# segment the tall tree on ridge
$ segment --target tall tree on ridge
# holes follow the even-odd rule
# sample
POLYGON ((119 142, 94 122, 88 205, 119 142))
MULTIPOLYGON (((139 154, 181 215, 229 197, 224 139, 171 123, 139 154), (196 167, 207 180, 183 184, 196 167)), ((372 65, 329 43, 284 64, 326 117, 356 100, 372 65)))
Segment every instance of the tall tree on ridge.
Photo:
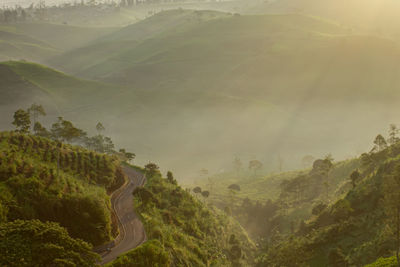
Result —
POLYGON ((42 105, 39 105, 35 103, 33 103, 28 109, 27 111, 31 116, 33 120, 33 127, 34 127, 37 121, 39 116, 46 116, 46 113, 42 105))
POLYGON ((101 122, 98 122, 96 126, 96 129, 99 135, 103 133, 102 132, 106 131, 105 130, 105 128, 101 122))
POLYGON ((22 109, 18 109, 14 114, 14 121, 11 123, 16 126, 18 132, 23 133, 28 133, 30 128, 31 122, 29 112, 26 111, 22 109))
POLYGON ((397 136, 397 135, 399 132, 399 130, 395 124, 391 124, 389 129, 389 135, 388 142, 390 145, 394 145, 395 144, 400 140, 397 136))
POLYGON ((379 152, 387 148, 387 143, 384 137, 380 134, 375 138, 374 142, 375 146, 374 145, 373 151, 379 152))

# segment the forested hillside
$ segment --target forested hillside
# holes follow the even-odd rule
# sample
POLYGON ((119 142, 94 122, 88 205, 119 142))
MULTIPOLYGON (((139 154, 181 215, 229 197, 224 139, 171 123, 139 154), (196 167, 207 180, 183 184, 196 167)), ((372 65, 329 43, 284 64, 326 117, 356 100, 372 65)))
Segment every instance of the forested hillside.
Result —
POLYGON ((158 167, 154 164, 148 164, 145 169, 147 181, 145 186, 134 191, 136 210, 140 215, 145 227, 148 240, 145 244, 122 256, 109 266, 253 266, 256 247, 253 242, 248 238, 246 233, 237 222, 222 212, 207 204, 206 199, 198 199, 179 186, 170 171, 166 179, 157 171, 158 167))
MULTIPOLYGON (((400 221, 398 215, 400 199, 399 194, 400 190, 399 173, 399 166, 400 144, 392 138, 389 146, 380 134, 375 141, 375 147, 371 152, 363 154, 360 158, 360 166, 348 177, 350 186, 344 196, 330 202, 323 202, 312 209, 312 216, 296 228, 292 229, 291 234, 282 235, 277 231, 268 239, 265 254, 259 257, 258 266, 361 266, 373 262, 379 258, 390 257, 397 251, 400 221)), ((380 259, 370 266, 394 266, 393 260, 380 259)))
POLYGON ((110 204, 107 192, 121 184, 124 178, 117 159, 109 156, 88 151, 82 148, 65 144, 57 143, 48 139, 30 135, 19 134, 14 132, 2 132, 0 136, 0 188, 1 222, 13 221, 18 219, 25 220, 39 219, 43 221, 54 221, 67 228, 71 236, 80 238, 95 245, 101 244, 109 240, 112 236, 110 204))
POLYGON ((400 130, 396 125, 400 116, 400 2, 396 0, 235 0, 212 1, 83 0, 52 6, 40 0, 29 7, 0 5, 0 266, 12 267, 29 266, 52 267, 56 266, 163 267, 239 267, 243 266, 272 267, 400 267, 400 130), (388 137, 378 134, 388 126, 388 137))
POLYGON ((306 220, 312 216, 315 207, 320 207, 334 202, 345 195, 351 188, 351 174, 359 168, 360 160, 354 159, 334 163, 332 158, 328 154, 327 158, 315 160, 313 165, 310 169, 266 175, 257 175, 252 171, 241 168, 234 172, 221 174, 201 180, 198 184, 202 190, 210 191, 210 201, 221 209, 228 209, 234 218, 235 217, 255 240, 263 240, 272 236, 275 231, 286 234, 299 227, 306 220))

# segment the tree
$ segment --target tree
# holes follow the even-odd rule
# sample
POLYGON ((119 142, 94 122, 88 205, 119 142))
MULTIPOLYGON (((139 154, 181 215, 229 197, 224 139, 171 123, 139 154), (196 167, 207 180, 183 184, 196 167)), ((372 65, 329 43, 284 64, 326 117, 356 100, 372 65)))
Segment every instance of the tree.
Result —
POLYGON ((202 192, 202 191, 201 187, 198 186, 194 188, 193 191, 194 193, 198 194, 202 192))
POLYGON ((35 125, 37 121, 39 116, 46 116, 46 113, 42 105, 39 105, 35 103, 33 103, 27 110, 32 117, 33 121, 33 125, 35 125))
POLYGON ((23 133, 28 133, 31 123, 29 112, 26 111, 22 109, 18 109, 14 114, 14 121, 11 123, 16 126, 18 132, 23 133))
POLYGON ((397 136, 397 135, 399 132, 399 130, 395 124, 391 124, 389 127, 389 139, 387 140, 390 145, 394 145, 395 144, 400 140, 397 136))
POLYGON ((228 189, 232 190, 239 191, 241 190, 240 186, 236 184, 232 184, 228 186, 228 189))
POLYGON ((241 160, 239 159, 241 158, 235 157, 234 162, 233 160, 233 164, 234 168, 237 173, 241 170, 242 166, 243 165, 241 160))
POLYGON ((167 174, 167 179, 171 184, 175 184, 175 185, 177 184, 176 180, 175 180, 172 172, 170 171, 168 171, 167 174))
POLYGON ((58 121, 52 125, 51 132, 52 135, 54 139, 59 140, 63 142, 69 142, 81 139, 82 137, 87 136, 85 132, 75 127, 74 126, 71 122, 63 119, 63 117, 58 117, 58 121))
POLYGON ((0 224, 0 266, 88 266, 95 266, 100 257, 95 253, 91 251, 91 245, 79 239, 74 239, 69 236, 66 229, 53 222, 42 222, 38 220, 28 220, 26 221, 18 220, 11 222, 0 224))
POLYGON ((260 161, 256 160, 253 160, 249 161, 249 170, 253 170, 254 171, 254 175, 256 175, 256 172, 261 169, 263 165, 260 161))
POLYGON ((159 166, 154 163, 149 162, 146 166, 145 164, 145 168, 146 174, 150 174, 148 175, 153 176, 159 168, 159 166))
POLYGON ((89 138, 85 136, 84 140, 86 147, 100 153, 107 153, 111 154, 114 153, 114 147, 115 147, 110 137, 106 137, 102 135, 97 135, 89 138))
POLYGON ((314 157, 310 155, 307 155, 302 158, 302 163, 304 168, 309 168, 315 159, 314 157))
POLYGON ((350 178, 353 188, 355 188, 356 184, 356 183, 360 177, 360 174, 358 170, 356 170, 351 173, 350 178))
POLYGON ((136 156, 136 154, 131 152, 126 152, 125 155, 127 158, 129 162, 133 160, 136 156))
POLYGON ((379 152, 387 148, 387 143, 384 137, 380 134, 375 138, 374 142, 374 146, 375 145, 373 149, 373 151, 379 152))
POLYGON ((119 152, 123 154, 126 158, 129 163, 132 160, 136 157, 136 154, 129 152, 128 152, 124 149, 120 149, 119 152))
POLYGON ((331 153, 330 153, 326 155, 324 159, 326 161, 330 161, 328 162, 333 163, 334 159, 331 153))
POLYGON ((210 194, 210 192, 208 191, 202 191, 201 194, 204 198, 208 198, 210 194))
POLYGON ((99 135, 104 131, 105 131, 105 128, 101 122, 98 122, 96 126, 96 129, 99 135))
POLYGON ((48 138, 51 136, 51 133, 43 126, 42 125, 40 122, 36 122, 34 125, 33 130, 35 134, 35 135, 48 138))

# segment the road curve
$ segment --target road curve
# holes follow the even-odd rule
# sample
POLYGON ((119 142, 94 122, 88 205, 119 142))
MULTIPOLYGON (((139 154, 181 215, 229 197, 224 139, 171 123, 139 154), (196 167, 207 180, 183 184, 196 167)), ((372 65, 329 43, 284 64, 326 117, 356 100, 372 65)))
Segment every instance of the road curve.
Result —
POLYGON ((112 247, 110 251, 102 256, 102 265, 107 263, 115 259, 120 255, 142 244, 147 239, 143 225, 134 211, 133 202, 133 197, 132 193, 135 188, 144 184, 145 178, 143 174, 129 167, 123 167, 124 172, 128 178, 127 183, 120 194, 115 199, 112 204, 112 206, 119 220, 119 229, 120 235, 117 239, 116 245, 112 247))

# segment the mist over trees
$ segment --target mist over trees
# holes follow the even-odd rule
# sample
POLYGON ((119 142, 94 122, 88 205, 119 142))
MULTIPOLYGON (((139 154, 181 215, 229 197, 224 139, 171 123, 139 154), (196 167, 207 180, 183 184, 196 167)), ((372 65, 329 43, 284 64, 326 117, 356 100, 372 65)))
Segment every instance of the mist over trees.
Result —
POLYGON ((115 151, 115 146, 111 138, 103 135, 105 128, 102 123, 98 122, 95 128, 98 134, 90 137, 85 131, 74 126, 72 122, 64 119, 63 117, 58 117, 56 122, 52 123, 50 130, 47 130, 38 120, 40 116, 46 116, 46 113, 42 105, 34 103, 27 110, 19 109, 14 113, 14 120, 12 124, 16 127, 16 131, 20 133, 27 134, 30 132, 32 123, 31 118, 33 119, 34 125, 32 130, 34 134, 38 136, 52 139, 60 142, 80 145, 90 150, 93 150, 99 153, 114 154, 118 154, 124 157, 128 162, 133 160, 136 156, 135 153, 129 152, 120 147, 119 152, 115 151))
POLYGON ((2 122, 9 131, 0 132, 0 265, 71 266, 95 266, 99 260, 91 247, 105 244, 126 234, 118 225, 125 220, 115 213, 116 201, 127 195, 134 198, 135 211, 144 227, 143 244, 119 257, 109 266, 300 266, 400 266, 400 128, 395 124, 388 124, 399 119, 400 58, 398 9, 386 10, 396 1, 374 0, 364 2, 349 0, 345 6, 334 0, 262 1, 208 1, 112 0, 108 1, 81 0, 50 6, 44 0, 26 7, 0 7, 0 75, 2 122), (144 178, 138 186, 124 170, 131 167, 144 178), (366 14, 374 16, 368 20, 359 19, 366 14))

